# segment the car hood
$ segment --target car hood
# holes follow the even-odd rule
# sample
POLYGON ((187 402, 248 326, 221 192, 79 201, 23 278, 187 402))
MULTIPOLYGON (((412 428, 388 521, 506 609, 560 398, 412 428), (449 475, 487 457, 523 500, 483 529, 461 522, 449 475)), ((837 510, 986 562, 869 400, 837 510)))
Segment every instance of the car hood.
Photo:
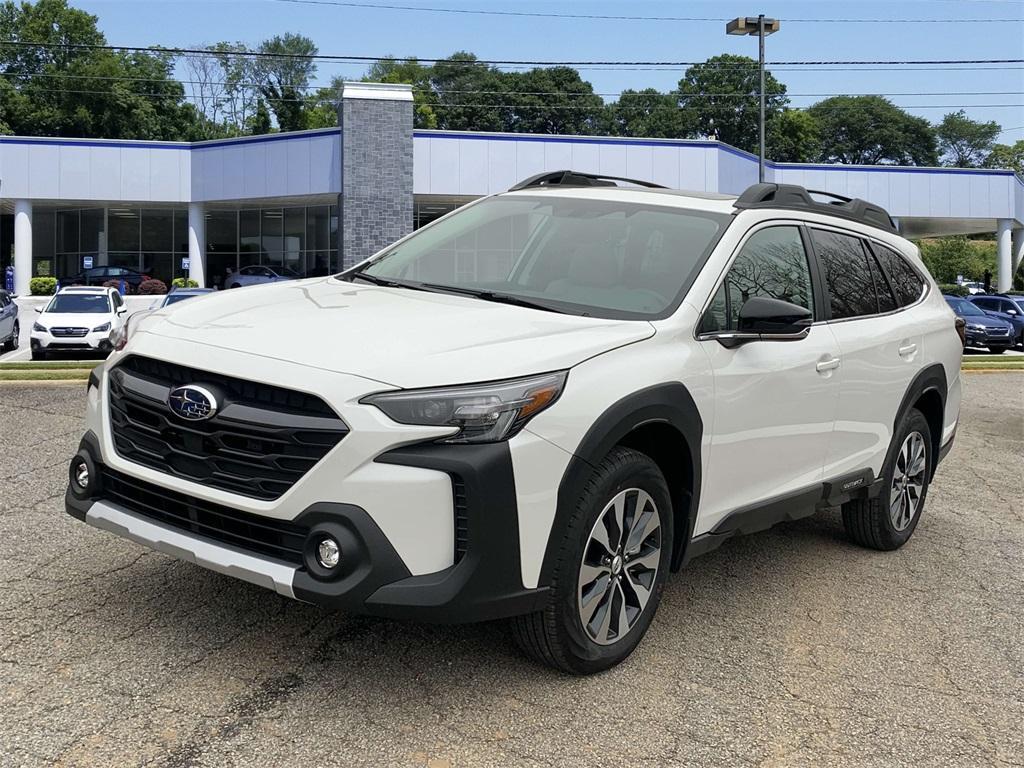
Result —
POLYGON ((351 283, 330 278, 315 278, 220 292, 204 301, 187 301, 148 314, 138 322, 136 333, 148 333, 354 375, 405 388, 434 386, 502 379, 571 367, 595 355, 654 335, 653 325, 642 321, 619 321, 567 315, 491 302, 471 297, 351 283))
POLYGON ((54 327, 88 327, 90 330, 103 324, 112 321, 113 317, 112 313, 57 313, 45 312, 40 314, 36 321, 48 329, 54 327))

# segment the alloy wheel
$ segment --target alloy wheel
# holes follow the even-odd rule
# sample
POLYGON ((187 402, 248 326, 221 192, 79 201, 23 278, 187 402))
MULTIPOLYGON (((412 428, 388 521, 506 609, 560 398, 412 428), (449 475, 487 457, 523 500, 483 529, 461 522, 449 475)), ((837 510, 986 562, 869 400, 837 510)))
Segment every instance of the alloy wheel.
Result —
POLYGON ((20 324, 16 322, 14 325, 12 338, 11 343, 11 350, 13 351, 18 349, 20 341, 20 324))
POLYGON ((920 505, 926 476, 927 462, 927 453, 924 438, 920 432, 914 431, 907 436, 897 454, 890 491, 890 519, 895 531, 904 531, 911 523, 920 505))
POLYGON ((630 488, 615 495, 603 509, 592 529, 585 545, 578 576, 577 601, 580 620, 589 637, 599 645, 609 645, 622 639, 637 623, 649 601, 656 582, 662 546, 660 513, 651 496, 640 488, 630 488))

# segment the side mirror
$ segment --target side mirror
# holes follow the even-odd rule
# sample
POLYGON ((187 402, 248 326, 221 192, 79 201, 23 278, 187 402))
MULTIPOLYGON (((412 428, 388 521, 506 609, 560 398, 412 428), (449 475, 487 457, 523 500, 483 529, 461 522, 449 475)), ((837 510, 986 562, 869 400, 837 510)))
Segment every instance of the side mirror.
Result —
POLYGON ((36 307, 35 310, 36 313, 42 314, 43 312, 43 307, 36 307))
POLYGON ((1019 314, 1017 310, 1013 309, 1006 309, 1006 314, 1013 316, 1015 316, 1019 314))
POLYGON ((733 348, 753 341, 795 341, 805 338, 809 334, 812 321, 812 312, 806 308, 781 300, 765 297, 753 297, 745 302, 740 308, 736 331, 722 331, 710 333, 700 337, 704 339, 713 338, 727 348, 733 348))
POLYGON ((123 306, 117 309, 116 312, 118 315, 122 315, 126 313, 127 312, 127 308, 123 306))

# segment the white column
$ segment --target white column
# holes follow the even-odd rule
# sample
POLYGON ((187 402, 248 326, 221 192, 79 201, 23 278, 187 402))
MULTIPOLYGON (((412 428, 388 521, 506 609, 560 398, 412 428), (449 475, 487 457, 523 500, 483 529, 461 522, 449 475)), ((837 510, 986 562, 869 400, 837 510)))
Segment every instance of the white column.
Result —
POLYGON ((14 257, 15 279, 15 293, 19 296, 26 296, 30 294, 30 282, 32 274, 32 258, 33 254, 32 239, 32 218, 33 212, 31 200, 15 200, 14 205, 14 257))
POLYGON ((997 223, 997 292, 1009 291, 1012 286, 1011 237, 1012 219, 999 219, 997 223))
POLYGON ((199 287, 205 287, 205 212, 203 203, 190 203, 188 209, 188 249, 190 262, 189 267, 189 278, 197 283, 199 287))
POLYGON ((1012 254, 1011 259, 1012 262, 1011 267, 1012 274, 1015 274, 1021 263, 1024 258, 1024 227, 1012 230, 1011 245, 1012 254))

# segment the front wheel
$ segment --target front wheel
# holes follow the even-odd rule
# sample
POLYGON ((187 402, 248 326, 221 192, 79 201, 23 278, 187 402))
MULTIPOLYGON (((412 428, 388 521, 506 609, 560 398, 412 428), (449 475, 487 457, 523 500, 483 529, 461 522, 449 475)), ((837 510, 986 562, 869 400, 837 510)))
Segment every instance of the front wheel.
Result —
POLYGON ((990 354, 1002 354, 1006 352, 1007 348, 1005 347, 988 347, 990 354))
POLYGON ((673 516, 668 487, 658 466, 644 453, 617 446, 596 468, 574 507, 563 533, 552 578, 549 602, 542 611, 512 619, 513 636, 522 650, 537 660, 571 674, 589 674, 605 670, 623 661, 636 648, 651 623, 659 603, 670 564, 673 516))
POLYGON ((48 354, 45 350, 39 349, 31 349, 31 359, 34 361, 42 361, 47 359, 48 354))
POLYGON ((10 338, 0 345, 0 352, 8 352, 17 350, 19 346, 20 326, 17 320, 14 324, 10 338))
POLYGON ((932 445, 929 425, 923 414, 918 409, 912 409, 902 418, 893 443, 896 449, 884 468, 882 488, 875 498, 853 500, 841 506, 844 526, 849 536, 860 545, 877 550, 894 550, 904 545, 915 530, 923 510, 933 466, 932 445))

